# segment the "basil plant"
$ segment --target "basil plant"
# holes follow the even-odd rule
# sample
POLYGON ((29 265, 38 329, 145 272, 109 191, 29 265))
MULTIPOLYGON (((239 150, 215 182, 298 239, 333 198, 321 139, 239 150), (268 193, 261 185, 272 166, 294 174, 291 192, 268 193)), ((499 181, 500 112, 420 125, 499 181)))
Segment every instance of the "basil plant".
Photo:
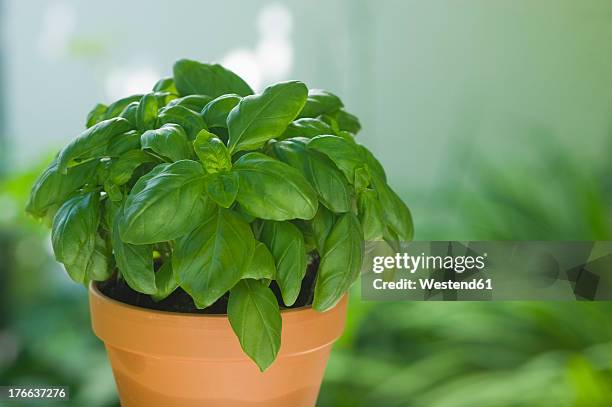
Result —
POLYGON ((312 290, 308 303, 319 312, 335 306, 359 275, 364 253, 364 242, 373 240, 404 241, 412 239, 412 222, 409 210, 387 184, 384 169, 370 151, 353 139, 361 127, 357 118, 345 110, 340 99, 330 92, 308 88, 300 81, 279 82, 256 94, 242 78, 221 66, 183 59, 174 63, 173 76, 159 80, 150 93, 130 96, 108 105, 96 104, 87 117, 86 130, 64 147, 33 186, 27 208, 29 213, 52 224, 52 244, 55 256, 75 282, 86 284, 92 281, 122 282, 137 293, 161 303, 179 289, 191 297, 196 308, 205 309, 225 297, 227 315, 244 351, 264 370, 274 361, 281 344, 281 308, 293 306, 302 291, 312 290), (313 273, 311 288, 304 284, 307 273, 313 273))

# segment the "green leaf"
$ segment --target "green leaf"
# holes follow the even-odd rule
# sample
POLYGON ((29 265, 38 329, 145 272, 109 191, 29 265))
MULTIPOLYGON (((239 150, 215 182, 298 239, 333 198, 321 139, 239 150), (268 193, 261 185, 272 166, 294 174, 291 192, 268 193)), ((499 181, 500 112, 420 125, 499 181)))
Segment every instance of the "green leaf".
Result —
POLYGON ((126 132, 133 127, 126 119, 120 118, 113 118, 96 124, 86 130, 70 143, 60 152, 57 160, 59 173, 67 174, 67 167, 78 160, 84 160, 103 156, 106 152, 108 145, 112 138, 126 132))
POLYGON ((139 102, 133 102, 129 104, 128 104, 120 114, 121 115, 117 116, 125 119, 135 128, 138 126, 138 122, 137 113, 138 115, 139 102))
POLYGON ((172 240, 188 233, 196 227, 205 214, 204 181, 204 171, 201 165, 195 161, 184 160, 169 164, 161 164, 155 167, 151 172, 139 179, 132 189, 126 200, 123 217, 119 225, 122 241, 133 244, 148 244, 172 240))
POLYGON ((115 216, 112 232, 112 241, 116 263, 123 277, 128 285, 136 291, 145 294, 155 294, 157 290, 153 265, 153 247, 150 245, 134 245, 123 242, 120 236, 119 227, 122 217, 122 212, 120 209, 115 216))
POLYGON ((191 60, 185 59, 181 59, 174 64, 173 69, 174 81, 179 94, 183 96, 194 94, 208 95, 214 98, 224 94, 233 93, 243 96, 252 94, 253 92, 249 85, 233 72, 217 64, 206 64, 191 60))
POLYGON ((112 138, 109 143, 105 152, 105 156, 112 157, 118 157, 129 151, 134 150, 140 150, 141 146, 140 142, 141 134, 140 132, 133 130, 118 135, 112 138))
POLYGON ((242 278, 245 279, 249 278, 259 280, 271 280, 275 278, 276 271, 274 258, 265 244, 258 241, 256 244, 253 256, 251 262, 243 274, 242 278))
POLYGON ((303 118, 314 118, 323 114, 332 113, 337 111, 344 106, 339 97, 327 91, 319 89, 309 89, 307 101, 304 107, 298 117, 303 118))
POLYGON ((317 250, 321 256, 325 253, 325 243, 335 223, 336 219, 335 214, 320 204, 316 216, 310 221, 310 225, 317 249, 317 250))
POLYGON ((96 234, 94 249, 89 262, 85 282, 90 281, 106 281, 112 276, 112 270, 109 261, 109 251, 107 243, 99 234, 96 234))
POLYGON ((171 260, 167 260, 160 268, 155 274, 155 282, 157 289, 156 293, 151 295, 152 299, 157 302, 164 300, 178 288, 178 284, 174 276, 171 260))
POLYGON ((99 122, 103 120, 108 107, 107 105, 101 103, 97 103, 87 115, 86 124, 86 128, 88 128, 99 122))
POLYGON ((319 267, 314 296, 313 308, 318 311, 325 311, 333 307, 339 301, 359 275, 361 269, 364 254, 363 235, 359 222, 355 215, 349 212, 340 216, 325 243, 325 249, 319 267))
POLYGON ((171 93, 178 94, 178 92, 174 84, 174 79, 171 77, 166 77, 157 81, 152 90, 155 92, 166 92, 171 93))
POLYGON ((300 292, 301 284, 306 272, 307 266, 307 258, 304 239, 302 234, 298 228, 289 222, 283 222, 265 221, 263 226, 260 239, 270 250, 275 260, 276 272, 276 280, 281 290, 284 303, 289 307, 294 304, 300 292))
POLYGON ((53 206, 61 204, 72 194, 87 183, 95 182, 95 176, 97 168, 99 164, 99 160, 92 160, 76 166, 67 169, 67 174, 60 174, 57 161, 55 159, 50 166, 48 166, 36 181, 31 190, 29 199, 26 206, 27 212, 38 218, 43 218, 53 206))
POLYGON ((228 316, 230 323, 240 342, 242 349, 258 366, 261 371, 266 370, 276 358, 280 347, 281 340, 282 320, 279 307, 273 292, 264 282, 253 280, 241 280, 231 291, 228 306, 228 316))
POLYGON ((175 99, 168 103, 168 107, 179 105, 187 108, 196 112, 201 112, 202 110, 212 99, 210 96, 202 95, 190 95, 175 99))
POLYGON ((211 133, 206 130, 201 130, 193 143, 194 149, 205 169, 209 173, 213 173, 225 171, 229 171, 232 166, 230 154, 224 143, 212 133, 211 133))
POLYGON ((385 235, 385 240, 396 241, 411 241, 413 237, 413 223, 411 214, 409 209, 397 194, 389 187, 385 181, 377 177, 373 177, 372 180, 374 188, 378 194, 379 200, 381 204, 384 215, 386 226, 392 232, 385 235))
POLYGON ((289 124, 293 121, 304 105, 307 97, 307 87, 301 82, 295 81, 277 83, 265 89, 263 93, 243 98, 233 110, 228 115, 227 122, 229 133, 229 140, 228 147, 232 153, 239 151, 256 149, 262 146, 268 140, 281 136, 289 124))
POLYGON ((329 158, 315 150, 306 148, 306 143, 309 139, 299 138, 294 138, 274 143, 272 147, 275 155, 282 161, 290 165, 304 175, 317 192, 320 202, 334 212, 338 213, 342 212, 346 212, 350 210, 351 194, 350 188, 342 172, 340 172, 329 158))
POLYGON ((295 169, 284 163, 260 153, 248 153, 243 156, 235 163, 232 171, 236 171, 240 176, 238 194, 236 199, 247 212, 261 219, 277 220, 302 219, 310 219, 315 215, 318 207, 318 202, 316 193, 305 178, 295 169))
POLYGON ((161 126, 168 123, 178 124, 184 129, 189 139, 190 140, 194 140, 199 131, 207 128, 201 116, 197 113, 183 106, 177 105, 175 106, 165 107, 160 111, 158 119, 158 125, 161 126))
POLYGON ((227 128, 227 118, 230 112, 240 101, 242 97, 236 94, 227 94, 218 97, 207 104, 202 111, 202 115, 206 124, 209 128, 216 127, 220 127, 227 128))
POLYGON ((200 308, 205 308, 211 305, 222 296, 240 280, 250 262, 254 252, 256 242, 249 225, 234 214, 229 210, 220 208, 209 213, 205 220, 190 233, 177 240, 173 254, 172 263, 176 277, 181 287, 193 298, 196 305, 200 308))
POLYGON ((366 189, 359 194, 358 201, 358 216, 364 235, 364 240, 369 241, 379 240, 383 238, 385 230, 385 219, 383 214, 383 210, 376 191, 370 189, 366 189))
POLYGON ((107 109, 103 119, 106 120, 119 116, 125 109, 128 105, 134 102, 138 102, 141 98, 143 94, 136 94, 120 99, 109 105, 107 109))
POLYGON ((335 134, 339 137, 340 137, 353 144, 357 144, 355 140, 355 135, 347 131, 342 130, 338 130, 335 134))
POLYGON ((234 209, 234 213, 246 222, 249 223, 253 223, 256 219, 256 218, 245 210, 240 204, 236 204, 233 209, 234 209))
POLYGON ((355 170, 360 167, 364 167, 364 159, 356 144, 351 143, 340 137, 331 135, 323 135, 312 138, 307 144, 308 148, 318 151, 328 156, 345 175, 350 184, 354 184, 355 180, 355 170))
POLYGON ((364 157, 365 162, 370 171, 371 174, 375 175, 381 179, 381 180, 386 181, 386 175, 384 169, 382 165, 370 151, 363 145, 357 144, 357 148, 361 151, 362 157, 364 157))
POLYGON ((145 95, 140 99, 137 110, 136 115, 136 122, 138 129, 144 131, 152 129, 155 127, 157 121, 159 105, 157 95, 150 93, 145 95))
POLYGON ((312 138, 319 135, 334 135, 335 133, 333 129, 326 123, 318 119, 310 118, 301 118, 290 123, 286 130, 279 139, 284 139, 296 137, 301 137, 312 138))
POLYGON ((104 190, 108 196, 109 199, 114 202, 119 202, 123 200, 123 193, 120 187, 120 186, 117 185, 113 183, 108 180, 107 180, 103 182, 103 186, 104 190))
POLYGON ((178 161, 184 159, 188 159, 192 157, 193 151, 187 135, 181 126, 169 123, 155 130, 149 130, 142 134, 141 139, 141 145, 143 149, 149 149, 158 155, 169 159, 172 161, 178 161))
POLYGON ((336 119, 338 126, 339 130, 347 131, 351 133, 356 134, 360 131, 361 125, 358 118, 342 109, 340 109, 336 115, 336 119))
POLYGON ((128 183, 132 177, 134 171, 140 166, 146 163, 158 163, 158 160, 149 154, 141 150, 132 150, 127 152, 111 163, 108 179, 114 184, 119 186, 128 183))
MULTIPOLYGON (((310 223, 313 219, 309 220, 310 221, 297 219, 290 222, 295 225, 300 231, 303 237, 305 245, 306 254, 318 249, 316 243, 310 223)), ((319 208, 324 207, 323 205, 320 205, 319 208)))
POLYGON ((100 222, 99 193, 95 192, 73 196, 61 206, 55 216, 52 228, 52 244, 56 260, 64 264, 66 270, 71 278, 78 283, 84 283, 89 276, 95 258, 97 229, 100 222))
POLYGON ((353 184, 355 189, 358 193, 363 191, 370 185, 371 179, 371 175, 369 171, 367 166, 362 166, 355 168, 355 176, 353 184))
POLYGON ((208 196, 223 208, 228 208, 235 202, 239 187, 239 177, 237 173, 233 172, 227 173, 211 173, 206 179, 208 196))
POLYGON ((178 97, 175 93, 163 92, 154 92, 153 94, 155 97, 157 101, 158 105, 158 112, 159 114, 159 109, 161 109, 166 106, 173 100, 178 98, 178 97))

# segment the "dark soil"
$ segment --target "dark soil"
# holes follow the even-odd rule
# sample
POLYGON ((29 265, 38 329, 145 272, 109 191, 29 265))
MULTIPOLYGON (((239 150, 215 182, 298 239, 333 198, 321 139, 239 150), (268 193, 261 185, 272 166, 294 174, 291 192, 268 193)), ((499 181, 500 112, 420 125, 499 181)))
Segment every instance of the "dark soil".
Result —
MULTIPOLYGON (((191 298, 185 291, 180 288, 176 289, 170 296, 159 302, 153 301, 149 295, 139 293, 130 288, 123 279, 115 278, 98 284, 99 290, 108 297, 127 304, 144 308, 172 312, 206 314, 227 314, 228 292, 211 306, 205 309, 198 309, 191 298)), ((279 303, 282 309, 286 309, 297 308, 311 305, 314 293, 314 288, 319 261, 318 256, 312 257, 305 276, 302 282, 301 290, 297 300, 290 308, 283 303, 279 288, 275 281, 272 281, 270 287, 276 296, 279 303)))

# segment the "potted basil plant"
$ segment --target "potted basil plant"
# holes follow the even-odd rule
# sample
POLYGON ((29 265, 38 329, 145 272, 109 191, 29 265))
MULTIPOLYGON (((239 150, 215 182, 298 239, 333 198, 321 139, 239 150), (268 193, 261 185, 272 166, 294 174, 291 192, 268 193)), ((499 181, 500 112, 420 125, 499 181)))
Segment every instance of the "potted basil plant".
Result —
POLYGON ((340 99, 330 92, 308 88, 300 81, 279 82, 256 94, 239 76, 221 66, 184 59, 174 63, 173 76, 159 80, 150 93, 126 97, 109 105, 97 104, 87 117, 86 130, 64 147, 33 186, 27 211, 52 225, 52 244, 55 256, 75 282, 89 286, 93 331, 105 342, 123 406, 190 406, 211 405, 314 406, 332 343, 341 335, 345 318, 346 292, 360 273, 366 241, 386 239, 390 243, 412 239, 412 220, 408 209, 387 183, 384 169, 370 151, 353 139, 361 127, 357 118, 346 111, 340 99))

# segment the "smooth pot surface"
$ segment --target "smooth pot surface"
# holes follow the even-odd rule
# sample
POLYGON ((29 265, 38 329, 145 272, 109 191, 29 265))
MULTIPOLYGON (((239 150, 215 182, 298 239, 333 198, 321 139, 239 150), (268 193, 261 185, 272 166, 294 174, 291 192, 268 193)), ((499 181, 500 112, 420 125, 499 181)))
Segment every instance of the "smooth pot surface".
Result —
POLYGON ((173 313, 140 308, 119 302, 107 297, 91 283, 89 293, 93 331, 105 344, 112 367, 123 407, 152 407, 163 406, 184 407, 219 406, 228 407, 259 406, 273 407, 280 406, 311 407, 315 405, 326 364, 334 341, 341 335, 344 328, 347 300, 346 295, 336 307, 322 314, 309 308, 282 311, 282 343, 277 360, 263 374, 243 352, 226 316, 173 313))

